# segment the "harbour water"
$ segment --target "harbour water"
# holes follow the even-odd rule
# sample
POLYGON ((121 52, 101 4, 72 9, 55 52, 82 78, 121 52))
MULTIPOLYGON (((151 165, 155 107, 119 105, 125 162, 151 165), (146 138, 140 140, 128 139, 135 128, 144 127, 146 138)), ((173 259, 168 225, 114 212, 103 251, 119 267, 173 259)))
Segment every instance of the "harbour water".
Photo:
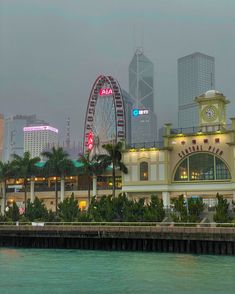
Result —
POLYGON ((0 294, 37 294, 92 293, 166 293, 182 294, 186 293, 197 294, 215 294, 219 293, 234 294, 235 284, 234 274, 235 272, 235 258, 227 256, 176 254, 156 253, 93 251, 77 250, 32 249, 0 248, 0 294))

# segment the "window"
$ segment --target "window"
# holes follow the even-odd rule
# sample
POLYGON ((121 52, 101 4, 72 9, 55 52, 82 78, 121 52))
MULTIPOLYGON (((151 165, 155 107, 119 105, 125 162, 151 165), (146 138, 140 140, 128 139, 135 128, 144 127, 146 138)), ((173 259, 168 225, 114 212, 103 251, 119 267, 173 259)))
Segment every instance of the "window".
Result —
POLYGON ((231 175, 229 170, 225 163, 220 159, 214 155, 207 153, 200 153, 202 152, 196 154, 190 155, 182 161, 176 170, 174 177, 174 181, 194 181, 217 180, 226 180, 231 179, 231 175))
POLYGON ((146 162, 141 162, 140 165, 140 180, 143 181, 147 181, 148 179, 148 163, 146 162))

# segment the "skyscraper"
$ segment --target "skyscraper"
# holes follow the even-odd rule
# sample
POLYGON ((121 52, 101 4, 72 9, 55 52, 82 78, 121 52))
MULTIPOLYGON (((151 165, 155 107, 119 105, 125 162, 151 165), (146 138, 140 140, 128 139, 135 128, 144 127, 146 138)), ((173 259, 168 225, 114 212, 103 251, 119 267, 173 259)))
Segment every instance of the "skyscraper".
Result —
POLYGON ((134 102, 131 96, 122 88, 121 90, 124 103, 125 113, 126 131, 126 141, 127 145, 131 144, 131 113, 133 106, 133 102, 134 102))
POLYGON ((198 52, 194 53, 178 59, 178 124, 180 128, 196 126, 198 125, 199 118, 198 115, 198 108, 197 104, 194 100, 196 97, 207 91, 215 88, 215 62, 214 57, 209 56, 198 52))
POLYGON ((131 121, 132 134, 131 139, 132 143, 152 142, 156 141, 156 116, 154 113, 154 66, 152 62, 143 54, 143 50, 139 48, 136 51, 129 66, 129 93, 134 100, 133 109, 134 113, 130 114, 132 122, 131 121))
POLYGON ((37 119, 35 115, 16 115, 5 119, 4 124, 5 122, 4 133, 3 154, 3 161, 6 162, 11 160, 12 159, 11 155, 16 154, 22 156, 24 152, 24 135, 23 128, 28 125, 35 124, 37 124, 42 121, 37 119))
POLYGON ((41 153, 46 149, 50 149, 54 146, 58 146, 58 129, 52 127, 48 125, 35 125, 33 126, 24 127, 23 129, 24 133, 24 152, 29 151, 32 158, 33 157, 41 157, 41 153))
POLYGON ((0 159, 2 162, 3 156, 3 147, 4 131, 4 117, 1 113, 0 115, 0 159))

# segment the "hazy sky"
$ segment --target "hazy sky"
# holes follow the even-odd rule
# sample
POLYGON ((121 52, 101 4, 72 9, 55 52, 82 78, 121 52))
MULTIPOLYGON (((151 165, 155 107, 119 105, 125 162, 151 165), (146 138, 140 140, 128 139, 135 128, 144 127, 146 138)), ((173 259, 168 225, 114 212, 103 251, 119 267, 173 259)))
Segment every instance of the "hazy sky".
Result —
POLYGON ((101 74, 109 74, 116 78, 124 89, 128 90, 128 67, 137 46, 143 46, 145 55, 152 60, 155 66, 155 109, 159 126, 166 122, 177 123, 177 106, 178 102, 177 77, 177 58, 198 51, 215 57, 216 67, 216 89, 221 91, 232 101, 228 108, 228 116, 235 116, 235 0, 99 0, 0 0, 0 112, 7 116, 13 114, 36 114, 39 118, 47 120, 51 125, 59 128, 63 138, 65 130, 67 117, 71 116, 71 128, 72 140, 81 141, 87 103, 92 85, 97 76, 101 74))

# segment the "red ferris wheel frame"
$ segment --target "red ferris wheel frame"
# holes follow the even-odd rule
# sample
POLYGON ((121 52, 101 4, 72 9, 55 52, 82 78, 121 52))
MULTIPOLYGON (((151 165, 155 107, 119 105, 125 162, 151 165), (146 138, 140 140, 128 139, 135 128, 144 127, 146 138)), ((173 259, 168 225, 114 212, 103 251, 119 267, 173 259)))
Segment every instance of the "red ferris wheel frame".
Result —
POLYGON ((119 84, 112 76, 108 76, 100 75, 96 80, 93 85, 88 101, 86 114, 84 126, 84 130, 83 147, 84 152, 91 150, 90 139, 89 141, 93 127, 95 112, 96 103, 99 96, 106 95, 110 95, 110 99, 113 99, 114 108, 115 112, 115 122, 116 136, 115 140, 116 142, 120 141, 125 140, 126 136, 126 127, 125 110, 123 98, 121 89, 119 84), (108 88, 103 89, 103 84, 108 85, 108 88), (89 144, 89 149, 88 147, 89 144))

